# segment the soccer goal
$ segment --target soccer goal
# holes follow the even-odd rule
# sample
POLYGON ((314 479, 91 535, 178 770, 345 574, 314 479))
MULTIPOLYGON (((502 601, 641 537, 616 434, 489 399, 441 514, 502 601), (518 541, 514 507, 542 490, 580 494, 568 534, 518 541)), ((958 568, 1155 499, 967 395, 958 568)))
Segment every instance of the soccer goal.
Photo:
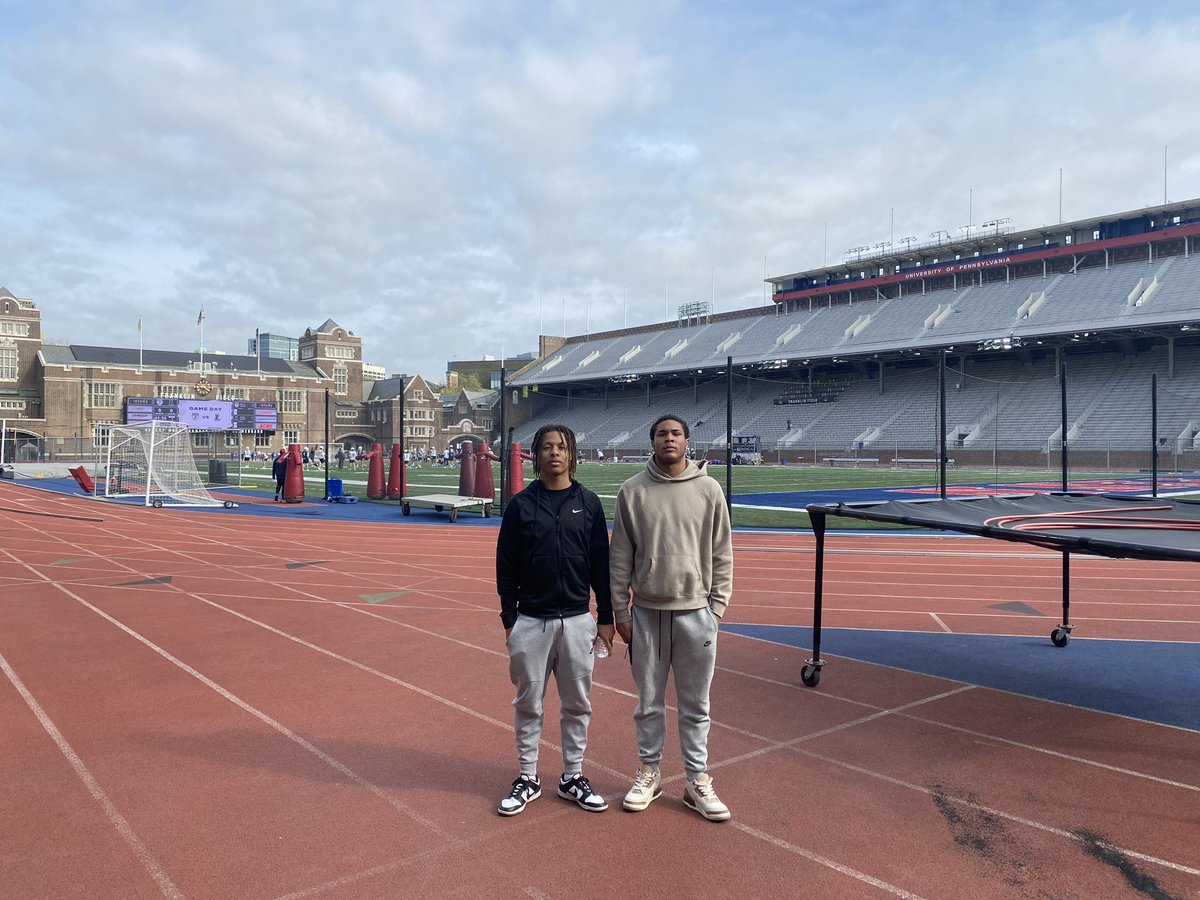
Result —
POLYGON ((136 502, 155 507, 236 507, 235 503, 214 498, 204 486, 192 454, 190 429, 184 425, 154 420, 147 424, 130 426, 112 426, 109 435, 104 498, 136 502))

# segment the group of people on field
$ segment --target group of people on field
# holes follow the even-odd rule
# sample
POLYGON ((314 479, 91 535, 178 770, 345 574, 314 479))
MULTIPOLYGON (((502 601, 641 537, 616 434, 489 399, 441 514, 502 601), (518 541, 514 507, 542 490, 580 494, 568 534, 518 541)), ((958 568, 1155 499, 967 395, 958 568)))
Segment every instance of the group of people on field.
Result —
POLYGON ((651 427, 652 454, 644 469, 624 483, 618 493, 610 543, 606 518, 598 496, 574 480, 578 456, 574 432, 564 424, 545 425, 536 432, 531 449, 536 480, 512 498, 504 513, 496 553, 497 587, 509 658, 510 677, 516 689, 514 721, 519 773, 497 810, 504 817, 518 814, 542 793, 538 768, 544 696, 553 675, 560 696, 563 770, 556 793, 589 811, 602 812, 609 805, 584 776, 583 764, 591 713, 590 695, 595 657, 611 653, 616 636, 625 643, 638 695, 634 718, 639 765, 621 805, 630 812, 644 811, 662 792, 661 760, 666 734, 666 692, 668 675, 673 673, 678 707, 678 726, 685 776, 683 802, 709 821, 729 820, 730 809, 717 797, 708 768, 709 707, 719 623, 731 598, 733 567, 730 517, 721 486, 688 457, 689 426, 679 416, 663 415, 651 427), (596 597, 596 618, 591 617, 591 594, 596 597))

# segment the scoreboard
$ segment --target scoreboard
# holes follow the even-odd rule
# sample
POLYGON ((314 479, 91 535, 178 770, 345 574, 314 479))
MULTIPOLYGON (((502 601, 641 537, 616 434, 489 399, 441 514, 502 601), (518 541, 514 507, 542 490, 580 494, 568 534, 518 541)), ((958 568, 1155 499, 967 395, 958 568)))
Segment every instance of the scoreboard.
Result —
POLYGON ((197 430, 227 430, 249 432, 259 431, 274 432, 278 426, 277 403, 270 401, 223 400, 206 400, 162 397, 158 398, 145 398, 131 397, 126 399, 125 424, 141 424, 156 420, 182 424, 197 430))

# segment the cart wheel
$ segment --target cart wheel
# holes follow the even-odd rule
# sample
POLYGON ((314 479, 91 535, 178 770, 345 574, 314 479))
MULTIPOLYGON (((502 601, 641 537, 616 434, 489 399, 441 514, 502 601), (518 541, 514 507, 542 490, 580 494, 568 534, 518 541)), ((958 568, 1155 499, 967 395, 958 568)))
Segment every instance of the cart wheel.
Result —
POLYGON ((162 500, 158 499, 152 501, 152 506, 157 509, 162 508, 163 504, 162 500))
POLYGON ((449 520, 452 524, 457 520, 457 509, 451 509, 449 512, 449 520))
POLYGON ((1066 647, 1070 640, 1070 634, 1061 628, 1059 628, 1052 631, 1050 636, 1052 643, 1058 647, 1066 647))
POLYGON ((224 508, 229 509, 233 509, 235 506, 235 502, 227 500, 224 503, 224 508))
POLYGON ((441 505, 435 505, 434 507, 435 511, 442 512, 444 507, 441 505))
POLYGON ((491 504, 484 504, 482 511, 482 517, 486 518, 490 517, 492 512, 492 508, 491 504))
POLYGON ((405 516, 409 516, 411 513, 411 508, 409 502, 402 502, 402 514, 405 516))
POLYGON ((815 687, 819 684, 820 678, 820 669, 813 666, 806 665, 802 669, 801 676, 803 684, 808 687, 815 687))

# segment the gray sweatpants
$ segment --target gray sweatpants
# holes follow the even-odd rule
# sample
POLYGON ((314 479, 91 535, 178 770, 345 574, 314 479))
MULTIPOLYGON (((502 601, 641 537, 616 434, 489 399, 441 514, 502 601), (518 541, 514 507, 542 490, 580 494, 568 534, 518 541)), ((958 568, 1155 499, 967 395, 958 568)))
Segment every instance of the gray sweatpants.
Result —
POLYGON ((692 780, 707 771, 707 741, 710 727, 709 694, 715 667, 718 620, 708 607, 684 611, 662 611, 644 608, 635 604, 632 609, 632 631, 631 664, 639 699, 634 713, 639 757, 642 763, 657 768, 660 764, 666 733, 665 697, 668 671, 673 671, 677 697, 681 752, 687 777, 692 780))
POLYGON ((560 699, 560 725, 564 773, 581 773, 591 712, 590 695, 594 662, 593 646, 597 633, 596 621, 587 613, 563 619, 544 619, 520 615, 507 640, 510 659, 510 679, 518 690, 513 702, 516 743, 521 773, 537 773, 539 743, 543 726, 543 702, 551 673, 555 678, 560 699))

